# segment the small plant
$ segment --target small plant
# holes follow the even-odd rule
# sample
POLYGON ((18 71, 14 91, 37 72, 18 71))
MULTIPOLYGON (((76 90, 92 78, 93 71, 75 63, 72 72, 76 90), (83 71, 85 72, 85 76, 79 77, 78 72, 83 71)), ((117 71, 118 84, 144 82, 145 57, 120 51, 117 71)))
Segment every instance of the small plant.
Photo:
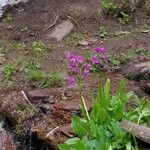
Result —
POLYGON ((132 49, 127 52, 125 53, 120 53, 119 55, 115 54, 111 53, 113 54, 110 54, 109 65, 112 66, 118 66, 122 64, 126 63, 130 60, 140 55, 141 54, 142 54, 149 57, 150 55, 149 56, 149 51, 147 51, 147 52, 142 49, 132 49))
POLYGON ((13 43, 13 48, 16 50, 23 50, 27 48, 27 46, 23 43, 15 43, 14 45, 13 43))
POLYGON ((113 56, 110 58, 109 65, 112 66, 118 66, 122 63, 121 62, 118 58, 117 60, 117 57, 113 56))
POLYGON ((111 88, 110 87, 110 80, 108 79, 104 87, 104 89, 101 84, 98 89, 97 96, 95 99, 94 104, 92 110, 90 114, 88 114, 88 118, 83 112, 83 117, 81 117, 74 115, 72 118, 72 123, 71 125, 76 137, 69 139, 64 143, 66 144, 60 144, 59 147, 60 150, 70 150, 68 149, 77 150, 81 150, 79 149, 87 150, 91 149, 93 150, 97 149, 104 150, 127 150, 131 149, 134 150, 138 150, 136 139, 131 135, 122 129, 121 122, 122 120, 129 119, 132 121, 134 121, 138 124, 145 123, 150 123, 150 103, 146 108, 139 100, 140 104, 136 103, 137 104, 137 108, 134 110, 130 110, 127 112, 125 111, 125 107, 132 96, 136 102, 137 96, 132 92, 125 93, 125 82, 121 81, 117 91, 115 95, 112 96, 110 93, 111 88))
POLYGON ((29 72, 28 70, 27 77, 27 78, 31 86, 37 87, 40 88, 44 88, 50 86, 55 86, 59 84, 61 82, 62 78, 60 74, 56 72, 50 73, 46 73, 40 70, 30 70, 29 72))
POLYGON ((116 54, 112 54, 110 55, 109 64, 111 66, 119 66, 122 62, 120 60, 119 56, 115 55, 116 54))
POLYGON ((32 59, 23 61, 22 62, 21 66, 20 71, 22 71, 26 73, 27 73, 32 70, 36 70, 40 69, 40 64, 36 61, 38 60, 32 59))
POLYGON ((131 96, 131 93, 126 95, 121 95, 125 93, 121 91, 117 93, 115 98, 114 96, 112 101, 111 102, 110 89, 110 81, 108 80, 103 90, 102 86, 100 86, 98 90, 98 92, 92 111, 89 115, 88 120, 86 116, 82 117, 74 116, 72 119, 72 127, 74 132, 78 137, 73 138, 68 140, 65 144, 59 145, 60 150, 70 149, 74 150, 78 150, 82 149, 86 150, 91 149, 95 150, 98 146, 99 149, 105 150, 112 149, 110 150, 125 148, 127 144, 131 141, 132 136, 131 138, 127 133, 124 132, 119 123, 123 115, 123 114, 125 108, 125 104, 131 96))
POLYGON ((121 12, 121 17, 119 17, 119 22, 123 24, 127 24, 129 22, 129 18, 130 18, 129 14, 125 13, 126 12, 121 12))
POLYGON ((126 112, 126 117, 133 122, 137 123, 138 124, 142 125, 142 124, 147 126, 150 127, 150 105, 149 101, 144 99, 145 98, 141 99, 137 96, 135 95, 134 94, 134 99, 137 106, 136 109, 132 110, 134 109, 129 109, 127 114, 126 112))
POLYGON ((16 65, 14 64, 9 64, 5 66, 2 68, 2 70, 5 76, 6 80, 12 80, 12 76, 16 71, 16 65))
POLYGON ((52 45, 46 45, 40 41, 36 42, 35 41, 32 45, 32 50, 35 55, 38 56, 42 53, 45 52, 50 51, 54 48, 53 47, 52 45))
POLYGON ((20 71, 23 71, 25 73, 27 80, 30 84, 32 86, 40 88, 44 88, 50 86, 54 86, 59 85, 60 81, 61 83, 62 78, 60 73, 55 72, 49 73, 45 73, 44 71, 40 70, 41 66, 40 65, 35 59, 30 59, 32 60, 24 61, 22 62, 21 66, 20 71))
POLYGON ((9 14, 11 13, 7 14, 6 18, 8 22, 8 23, 12 23, 14 19, 13 14, 9 14))
POLYGON ((98 31, 95 35, 102 37, 100 38, 105 38, 108 34, 106 29, 104 28, 106 27, 100 27, 98 31))
POLYGON ((112 0, 102 0, 101 3, 103 9, 108 13, 112 13, 116 11, 119 7, 118 5, 113 3, 113 2, 110 1, 112 0))

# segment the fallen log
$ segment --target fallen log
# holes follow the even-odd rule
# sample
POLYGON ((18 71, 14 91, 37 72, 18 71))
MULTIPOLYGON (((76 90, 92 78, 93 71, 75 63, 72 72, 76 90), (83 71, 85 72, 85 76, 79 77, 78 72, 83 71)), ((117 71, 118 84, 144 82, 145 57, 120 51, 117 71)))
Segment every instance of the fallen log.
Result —
POLYGON ((121 124, 122 128, 126 131, 128 132, 142 141, 146 142, 146 143, 150 144, 150 128, 140 125, 137 125, 137 124, 124 120, 126 121, 122 121, 121 124))

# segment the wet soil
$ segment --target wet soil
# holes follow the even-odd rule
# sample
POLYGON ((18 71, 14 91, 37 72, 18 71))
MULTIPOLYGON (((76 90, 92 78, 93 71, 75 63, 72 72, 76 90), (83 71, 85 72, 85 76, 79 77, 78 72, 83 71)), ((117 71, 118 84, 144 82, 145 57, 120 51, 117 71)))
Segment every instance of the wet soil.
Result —
MULTIPOLYGON (((17 70, 13 76, 13 84, 6 82, 2 70, 0 70, 0 108, 1 106, 0 114, 12 121, 16 132, 18 133, 26 133, 29 138, 32 142, 32 144, 28 146, 34 145, 34 149, 39 149, 34 144, 39 140, 42 141, 41 148, 45 143, 48 143, 56 148, 58 143, 65 141, 68 138, 74 136, 70 129, 71 117, 73 113, 80 114, 79 107, 80 100, 77 87, 68 87, 67 83, 63 80, 58 86, 52 87, 48 87, 42 91, 34 87, 31 87, 24 75, 20 70, 20 63, 31 58, 37 59, 41 66, 41 70, 48 72, 58 71, 65 77, 69 73, 66 68, 65 52, 70 51, 81 54, 92 53, 92 49, 97 46, 103 46, 107 48, 109 52, 117 54, 124 53, 132 49, 142 49, 145 51, 150 51, 150 34, 148 31, 150 28, 150 16, 147 15, 143 8, 141 8, 131 13, 129 23, 125 25, 119 23, 117 18, 105 14, 99 4, 99 0, 66 0, 62 1, 58 0, 30 0, 29 2, 18 4, 8 9, 1 19, 0 24, 0 48, 3 47, 3 53, 2 57, 6 59, 0 65, 2 69, 6 64, 13 63, 17 64, 17 70), (64 36, 62 40, 58 41, 50 36, 54 32, 55 27, 68 19, 72 22, 73 28, 68 35, 64 36), (39 56, 34 55, 32 49, 32 44, 36 41, 42 41, 46 45, 51 44, 54 48, 50 51, 43 53, 39 56), (105 27, 108 33, 108 34, 105 38, 101 38, 95 35, 101 26, 105 27), (13 45, 23 43, 27 46, 22 49, 17 48, 13 45), (127 31, 131 34, 115 34, 123 31, 127 31), (78 44, 81 39, 87 42, 85 44, 78 44), (23 90, 29 101, 29 103, 26 98, 21 92, 23 90), (7 18, 11 15, 11 19, 7 18)), ((91 74, 89 78, 84 81, 84 95, 90 110, 92 106, 91 102, 92 98, 91 95, 96 92, 100 79, 99 75, 91 74)), ((102 73, 101 80, 103 84, 106 82, 107 78, 110 78, 112 83, 112 93, 114 93, 120 80, 125 78, 120 72, 120 71, 109 68, 102 73)), ((127 80, 126 87, 127 91, 134 91, 140 96, 150 97, 140 88, 139 83, 140 82, 127 80)), ((23 143, 21 139, 19 143, 23 143)))

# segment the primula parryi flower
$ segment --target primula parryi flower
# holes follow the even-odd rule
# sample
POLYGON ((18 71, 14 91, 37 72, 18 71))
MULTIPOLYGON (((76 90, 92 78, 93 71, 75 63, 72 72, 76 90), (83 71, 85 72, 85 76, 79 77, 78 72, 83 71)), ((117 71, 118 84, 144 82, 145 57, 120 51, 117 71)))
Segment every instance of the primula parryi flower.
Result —
POLYGON ((76 61, 79 63, 83 63, 84 62, 84 58, 82 56, 78 55, 76 57, 76 61))
POLYGON ((74 85, 76 82, 74 77, 68 77, 67 79, 68 81, 69 86, 70 85, 74 85))
MULTIPOLYGON (((97 55, 99 54, 95 54, 90 60, 91 61, 87 63, 87 61, 85 61, 85 58, 79 55, 68 52, 66 53, 66 57, 68 60, 68 68, 73 72, 78 73, 79 76, 84 79, 86 77, 89 75, 92 65, 96 64, 96 65, 100 63, 100 61, 97 55)), ((68 80, 68 84, 71 85, 75 84, 76 82, 76 81, 75 77, 68 77, 67 80, 68 80)))
POLYGON ((90 59, 92 60, 90 60, 92 64, 100 64, 100 62, 96 55, 95 55, 90 59))
POLYGON ((92 65, 88 63, 85 63, 84 66, 82 73, 82 76, 83 78, 88 76, 92 65))
POLYGON ((93 50, 97 53, 102 53, 106 52, 106 49, 102 47, 97 47, 93 50))
POLYGON ((67 57, 68 61, 75 62, 76 60, 76 55, 70 52, 66 52, 66 59, 67 57))
POLYGON ((67 52, 66 55, 66 59, 67 57, 68 61, 74 62, 83 63, 84 59, 82 56, 76 54, 70 53, 72 52, 67 52))
POLYGON ((68 68, 72 71, 78 73, 80 72, 80 70, 79 66, 75 63, 70 62, 68 65, 68 68))
POLYGON ((84 64, 84 69, 88 69, 88 71, 91 67, 91 64, 87 63, 84 64))
POLYGON ((101 47, 97 47, 93 50, 98 54, 102 53, 101 54, 103 55, 103 59, 105 63, 109 63, 108 62, 109 59, 108 54, 105 48, 101 47))

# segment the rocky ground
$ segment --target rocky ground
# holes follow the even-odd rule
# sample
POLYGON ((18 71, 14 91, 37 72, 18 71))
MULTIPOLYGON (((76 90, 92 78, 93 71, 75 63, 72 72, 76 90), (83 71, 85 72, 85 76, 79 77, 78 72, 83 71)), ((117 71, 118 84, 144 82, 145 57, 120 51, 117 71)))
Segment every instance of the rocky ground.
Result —
MULTIPOLYGON (((126 87, 127 91, 133 91, 140 96, 149 98, 150 90, 150 17, 144 7, 138 9, 130 12, 126 3, 122 3, 122 9, 128 10, 130 15, 129 20, 126 25, 117 18, 117 16, 104 12, 100 5, 98 0, 66 0, 62 1, 58 0, 30 0, 30 2, 18 4, 12 7, 8 7, 5 13, 0 20, 0 81, 0 115, 7 120, 6 130, 0 127, 0 138, 5 139, 0 141, 0 145, 3 149, 11 150, 16 149, 16 146, 21 149, 56 149, 58 143, 65 141, 68 138, 73 136, 70 126, 71 118, 72 114, 80 114, 80 100, 78 92, 78 87, 69 87, 64 79, 69 73, 66 67, 66 61, 64 53, 70 51, 84 55, 91 53, 93 48, 98 46, 107 48, 110 56, 110 61, 109 65, 103 68, 101 78, 102 83, 106 82, 107 78, 110 78, 112 83, 112 94, 115 91, 120 80, 126 78, 126 87), (43 74, 55 74, 48 84, 46 78, 41 77, 39 71, 43 74), (29 72, 36 67, 36 75, 29 72)), ((92 74, 84 81, 84 93, 89 112, 92 106, 91 97, 91 93, 96 92, 98 84, 100 80, 100 76, 96 74, 92 74)), ((144 150, 148 150, 150 146, 146 145, 144 150)))

